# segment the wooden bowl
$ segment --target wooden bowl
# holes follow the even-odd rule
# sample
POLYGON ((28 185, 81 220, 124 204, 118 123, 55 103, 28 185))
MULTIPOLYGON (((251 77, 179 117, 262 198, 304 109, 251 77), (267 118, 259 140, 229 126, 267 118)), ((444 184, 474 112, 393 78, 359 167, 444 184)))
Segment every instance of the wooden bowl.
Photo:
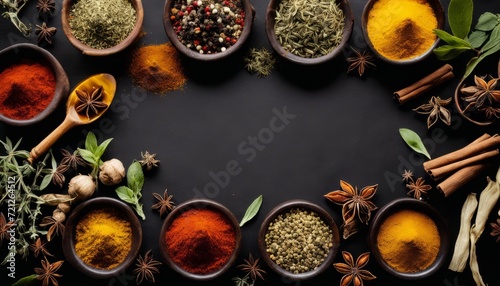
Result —
POLYGON ((251 5, 250 0, 241 0, 244 12, 245 13, 244 26, 242 33, 234 45, 231 46, 225 51, 213 54, 202 54, 187 47, 180 41, 174 29, 170 16, 171 9, 177 0, 166 0, 163 13, 163 23, 166 34, 173 46, 184 56, 197 61, 210 62, 218 61, 229 57, 239 51, 248 39, 251 33, 253 23, 255 15, 255 8, 251 5))
POLYGON ((72 5, 79 0, 63 0, 62 7, 61 17, 62 25, 63 32, 70 42, 76 49, 80 50, 83 54, 91 56, 106 56, 114 54, 119 52, 125 49, 133 43, 139 36, 143 25, 144 13, 142 2, 142 0, 129 0, 132 4, 136 11, 136 21, 135 26, 131 33, 120 43, 115 46, 109 48, 103 49, 97 49, 89 46, 83 43, 76 38, 73 34, 70 27, 69 22, 70 12, 72 5))
POLYGON ((265 24, 267 38, 273 49, 279 56, 291 62, 303 65, 315 65, 327 62, 338 56, 343 50, 347 44, 352 34, 354 22, 354 18, 349 1, 347 0, 336 0, 343 12, 345 17, 344 24, 344 29, 342 39, 338 46, 333 50, 329 54, 314 58, 304 58, 287 51, 283 48, 276 36, 275 30, 274 28, 275 24, 276 10, 282 0, 271 0, 267 6, 265 24))
POLYGON ((134 211, 126 204, 120 200, 109 197, 96 197, 80 203, 72 212, 66 222, 62 242, 63 252, 67 261, 76 269, 87 276, 97 279, 111 278, 119 275, 125 272, 128 267, 133 263, 139 252, 142 242, 142 228, 139 220, 134 211), (83 262, 75 250, 75 233, 78 222, 83 218, 85 214, 92 210, 100 209, 101 208, 111 208, 118 211, 123 217, 126 220, 130 223, 132 231, 132 245, 130 250, 123 262, 113 269, 108 270, 104 270, 92 267, 83 262))
POLYGON ((233 266, 240 252, 242 237, 239 222, 231 211, 221 204, 212 200, 206 199, 194 199, 185 202, 175 207, 173 211, 166 217, 162 226, 159 238, 159 245, 160 251, 164 260, 171 269, 183 276, 196 281, 205 281, 212 280, 224 274, 227 270, 233 266), (206 274, 198 274, 189 272, 174 262, 172 258, 169 256, 165 242, 165 234, 170 226, 176 218, 184 212, 193 209, 209 209, 217 212, 225 216, 232 225, 234 230, 236 245, 228 261, 219 269, 214 272, 206 274))
POLYGON ((339 230, 335 222, 328 212, 319 206, 308 201, 302 200, 291 200, 280 204, 271 210, 261 225, 258 236, 258 245, 263 261, 276 273, 281 276, 294 281, 301 281, 310 279, 322 273, 326 270, 332 267, 333 261, 338 251, 340 244, 339 230), (329 226, 332 231, 332 247, 329 251, 327 256, 320 266, 319 266, 314 270, 297 274, 286 270, 277 264, 272 260, 267 252, 267 246, 265 240, 265 236, 270 223, 274 221, 278 215, 285 213, 296 208, 313 212, 319 215, 325 223, 329 226))
POLYGON ((37 62, 50 67, 54 74, 56 81, 56 85, 53 99, 47 107, 41 112, 29 119, 23 120, 14 119, 6 116, 0 113, 0 121, 10 125, 19 126, 28 126, 40 122, 50 115, 61 103, 64 104, 69 93, 69 80, 65 71, 57 59, 48 51, 35 45, 27 43, 21 43, 19 44, 15 44, 0 51, 0 73, 9 66, 26 59, 30 61, 37 62))
POLYGON ((437 212, 438 211, 427 203, 411 198, 400 198, 393 201, 380 208, 372 219, 369 228, 369 235, 368 240, 373 256, 382 269, 396 277, 407 280, 417 280, 426 278, 436 273, 443 265, 447 260, 451 243, 448 227, 441 215, 437 212), (435 260, 429 267, 421 271, 412 273, 399 272, 390 266, 382 257, 377 245, 377 236, 381 225, 389 216, 400 210, 412 210, 423 213, 432 219, 436 224, 440 238, 440 246, 439 251, 435 260))
MULTIPOLYGON (((388 58, 383 55, 378 51, 374 48, 373 44, 370 39, 367 29, 367 25, 369 14, 374 4, 379 0, 369 0, 366 4, 363 11, 362 16, 362 30, 365 40, 367 44, 371 50, 377 57, 386 62, 391 64, 400 65, 412 64, 415 63, 420 62, 426 58, 432 53, 434 48, 436 48, 440 41, 438 36, 431 47, 426 51, 422 54, 416 57, 410 59, 396 60, 388 58)), ((445 15, 443 7, 440 0, 426 0, 430 5, 434 11, 437 19, 437 29, 443 29, 445 24, 445 15)))

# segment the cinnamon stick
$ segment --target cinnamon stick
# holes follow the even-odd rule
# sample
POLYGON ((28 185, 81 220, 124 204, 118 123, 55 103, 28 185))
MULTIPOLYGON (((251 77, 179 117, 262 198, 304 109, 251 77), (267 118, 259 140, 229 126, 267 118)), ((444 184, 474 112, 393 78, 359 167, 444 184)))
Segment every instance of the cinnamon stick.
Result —
POLYGON ((474 165, 470 165, 459 170, 444 180, 436 186, 436 189, 442 193, 446 198, 450 195, 455 191, 480 174, 490 165, 488 164, 478 164, 474 165))
POLYGON ((500 143, 500 137, 496 134, 490 138, 474 143, 472 143, 458 150, 449 153, 434 159, 427 161, 423 163, 424 170, 429 173, 429 171, 435 168, 443 166, 465 159, 484 152, 489 151, 496 148, 500 143))
POLYGON ((440 84, 453 78, 454 77, 452 65, 446 64, 441 67, 435 71, 414 83, 407 87, 395 92, 394 93, 396 101, 400 104, 407 102, 407 101, 420 95, 434 87, 440 85, 440 84))
POLYGON ((428 172, 432 179, 436 180, 440 180, 445 176, 451 173, 470 165, 479 164, 498 155, 500 150, 496 149, 494 150, 488 151, 459 161, 429 170, 428 172))

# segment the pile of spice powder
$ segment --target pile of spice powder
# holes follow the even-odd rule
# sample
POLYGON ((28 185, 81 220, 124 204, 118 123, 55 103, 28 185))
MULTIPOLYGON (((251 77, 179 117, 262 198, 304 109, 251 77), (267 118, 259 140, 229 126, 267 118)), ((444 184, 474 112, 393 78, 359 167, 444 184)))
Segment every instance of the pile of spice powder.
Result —
POLYGON ((328 255, 329 251, 333 246, 333 234, 332 230, 317 213, 296 208, 279 215, 269 224, 265 237, 266 250, 271 260, 284 269, 295 274, 311 271, 320 266, 328 255))
POLYGON ((56 81, 55 76, 51 68, 36 62, 27 61, 9 66, 0 73, 0 112, 7 117, 14 119, 25 120, 32 118, 44 110, 49 105, 53 98, 56 85, 56 81))
POLYGON ((170 11, 170 18, 174 29, 180 42, 190 49, 198 52, 202 54, 213 54, 223 52, 236 43, 241 35, 244 28, 245 14, 241 0, 210 0, 206 1, 198 0, 176 0, 170 11))
POLYGON ((159 93, 165 93, 170 91, 182 89, 187 80, 183 72, 183 68, 177 51, 169 41, 168 43, 157 45, 149 45, 143 46, 133 51, 129 68, 129 72, 135 85, 139 86, 150 92, 159 93))
POLYGON ((80 0, 73 4, 70 10, 69 24, 72 34, 80 41, 86 45, 96 49, 105 49, 115 46, 120 43, 131 33, 135 26, 136 20, 136 12, 130 1, 126 0, 80 0))
POLYGON ((377 0, 368 14, 367 27, 368 36, 375 50, 385 57, 392 60, 403 60, 418 57, 430 49, 436 40, 436 36, 432 30, 437 28, 437 18, 430 4, 425 0, 377 0))
POLYGON ((207 274, 215 272, 225 265, 231 256, 236 246, 236 240, 234 227, 225 216, 217 211, 210 209, 191 209, 177 216, 168 228, 164 236, 167 253, 178 266, 191 273, 198 274, 207 274))
POLYGON ((75 232, 75 251, 85 264, 98 269, 113 269, 123 262, 130 251, 132 244, 132 229, 130 224, 116 209, 108 208, 103 208, 99 209, 94 209, 90 211, 78 222, 75 232))

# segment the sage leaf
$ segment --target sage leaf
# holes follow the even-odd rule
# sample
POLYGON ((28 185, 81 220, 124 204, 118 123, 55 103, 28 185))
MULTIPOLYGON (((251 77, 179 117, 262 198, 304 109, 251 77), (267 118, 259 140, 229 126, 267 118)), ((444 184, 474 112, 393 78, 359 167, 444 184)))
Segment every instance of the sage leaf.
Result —
POLYGON ((480 53, 483 53, 494 47, 496 45, 497 45, 500 40, 500 25, 497 25, 491 32, 489 40, 485 43, 483 47, 481 48, 480 53))
POLYGON ((434 34, 435 34, 441 39, 450 45, 451 45, 457 48, 467 48, 471 49, 471 45, 468 41, 463 38, 460 38, 445 31, 440 29, 433 29, 434 34))
POLYGON ((400 128, 399 131, 400 135, 404 141, 405 141, 408 146, 418 153, 425 155, 428 159, 431 159, 431 157, 424 145, 421 139, 417 133, 409 129, 405 128, 400 128))
POLYGON ((456 47, 449 45, 443 45, 439 47, 438 47, 433 50, 433 52, 437 57, 439 59, 445 61, 447 61, 455 58, 464 52, 469 49, 457 49, 456 47))
POLYGON ((263 200, 263 196, 261 195, 260 195, 250 204, 245 213, 240 223, 240 227, 244 225, 244 224, 252 219, 258 212, 261 206, 263 200))
POLYGON ((125 186, 119 186, 115 191, 120 199, 126 202, 131 204, 135 204, 136 203, 133 197, 134 197, 134 195, 133 191, 129 188, 125 186))
POLYGON ((127 171, 127 183, 130 188, 135 192, 138 193, 142 188, 144 184, 144 174, 140 162, 136 161, 129 166, 129 167, 127 171))
POLYGON ((475 30, 477 31, 473 31, 469 36, 468 39, 471 44, 471 47, 475 49, 480 47, 485 43, 488 38, 488 34, 487 34, 483 31, 475 30))
POLYGON ((472 24, 473 12, 473 0, 451 0, 448 7, 448 19, 449 25, 454 36, 463 39, 468 35, 472 24))
POLYGON ((481 14, 475 27, 476 30, 485 31, 490 31, 494 29, 499 23, 500 20, 498 16, 490 12, 486 12, 482 14, 481 14))
POLYGON ((22 278, 21 277, 18 281, 11 285, 14 286, 22 286, 37 285, 38 283, 36 277, 38 276, 35 274, 31 274, 33 275, 26 276, 22 278))

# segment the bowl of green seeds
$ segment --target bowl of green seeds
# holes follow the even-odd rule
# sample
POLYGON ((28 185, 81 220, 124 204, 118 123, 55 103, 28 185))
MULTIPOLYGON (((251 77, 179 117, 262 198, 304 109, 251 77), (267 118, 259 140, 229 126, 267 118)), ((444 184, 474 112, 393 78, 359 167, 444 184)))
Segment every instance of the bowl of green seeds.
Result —
POLYGON ((93 56, 105 56, 117 53, 123 50, 132 44, 140 35, 143 23, 144 12, 141 0, 63 0, 61 18, 63 32, 72 45, 86 55, 93 56))
POLYGON ((266 34, 269 42, 276 53, 283 58, 295 63, 305 65, 315 65, 330 61, 340 54, 348 42, 351 36, 353 28, 354 20, 353 14, 348 0, 271 0, 267 6, 265 23, 266 27, 266 34))
POLYGON ((274 271, 281 276, 294 281, 298 281, 310 279, 322 273, 331 266, 338 251, 340 238, 338 228, 335 222, 328 212, 319 206, 308 201, 302 200, 291 200, 280 204, 271 210, 260 227, 258 238, 258 245, 263 261, 274 271))

